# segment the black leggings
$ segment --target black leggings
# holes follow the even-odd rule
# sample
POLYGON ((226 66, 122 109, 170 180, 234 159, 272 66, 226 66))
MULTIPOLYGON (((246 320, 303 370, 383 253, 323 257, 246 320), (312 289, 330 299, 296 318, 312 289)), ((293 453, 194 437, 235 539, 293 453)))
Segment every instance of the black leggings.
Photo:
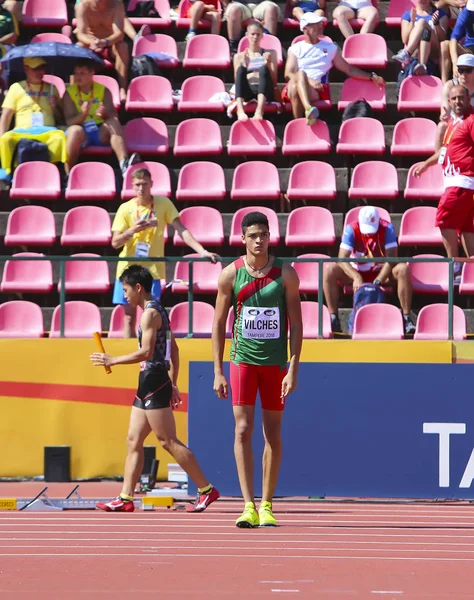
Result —
POLYGON ((272 102, 274 98, 273 82, 271 76, 269 68, 264 65, 259 70, 258 91, 255 93, 250 86, 247 76, 248 72, 245 66, 241 65, 238 69, 236 74, 235 89, 236 98, 243 98, 244 101, 248 101, 256 98, 258 94, 263 94, 266 98, 267 102, 272 102))

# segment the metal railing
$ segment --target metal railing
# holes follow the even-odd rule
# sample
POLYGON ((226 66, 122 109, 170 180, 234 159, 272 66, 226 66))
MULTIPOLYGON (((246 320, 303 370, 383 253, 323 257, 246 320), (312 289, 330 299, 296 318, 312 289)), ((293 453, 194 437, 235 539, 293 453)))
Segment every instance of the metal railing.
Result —
MULTIPOLYGON (((66 292, 64 283, 65 279, 66 261, 102 261, 115 263, 120 262, 131 262, 146 263, 167 262, 171 263, 182 262, 189 262, 188 279, 188 299, 189 309, 188 316, 189 324, 187 337, 193 337, 193 316, 192 305, 194 298, 194 287, 193 266, 195 262, 209 262, 208 258, 192 257, 142 257, 88 256, 8 256, 0 256, 0 262, 24 260, 33 261, 48 261, 59 264, 60 298, 60 337, 64 337, 66 292)), ((323 339, 323 270, 322 265, 326 263, 342 262, 375 263, 448 263, 448 340, 453 340, 454 271, 454 265, 455 259, 439 257, 400 257, 366 258, 308 257, 301 258, 297 257, 281 257, 282 262, 297 263, 318 263, 318 338, 323 339)), ((236 260, 236 257, 220 257, 219 262, 228 264, 236 260)))

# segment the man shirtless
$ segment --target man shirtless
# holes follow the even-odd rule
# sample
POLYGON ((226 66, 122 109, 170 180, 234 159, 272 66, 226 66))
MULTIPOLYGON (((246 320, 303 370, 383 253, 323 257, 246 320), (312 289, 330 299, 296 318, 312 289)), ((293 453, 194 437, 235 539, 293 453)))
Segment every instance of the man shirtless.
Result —
POLYGON ((129 51, 127 45, 124 41, 124 26, 125 12, 123 4, 120 0, 81 0, 76 7, 77 28, 76 32, 78 44, 92 50, 102 57, 108 59, 115 64, 119 79, 120 91, 120 97, 123 102, 126 98, 127 80, 129 61, 129 51))

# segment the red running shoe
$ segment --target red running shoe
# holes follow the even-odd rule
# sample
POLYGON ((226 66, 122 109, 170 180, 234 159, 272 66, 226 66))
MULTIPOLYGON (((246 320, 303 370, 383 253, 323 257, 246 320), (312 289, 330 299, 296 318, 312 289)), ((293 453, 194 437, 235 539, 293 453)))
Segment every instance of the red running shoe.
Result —
POLYGON ((202 512, 213 502, 217 500, 220 496, 219 492, 214 486, 208 494, 202 494, 198 493, 195 501, 192 506, 187 507, 186 512, 202 512))
POLYGON ((97 503, 96 506, 98 509, 103 510, 109 512, 133 512, 135 509, 134 502, 132 501, 123 500, 119 495, 117 498, 107 503, 97 503))

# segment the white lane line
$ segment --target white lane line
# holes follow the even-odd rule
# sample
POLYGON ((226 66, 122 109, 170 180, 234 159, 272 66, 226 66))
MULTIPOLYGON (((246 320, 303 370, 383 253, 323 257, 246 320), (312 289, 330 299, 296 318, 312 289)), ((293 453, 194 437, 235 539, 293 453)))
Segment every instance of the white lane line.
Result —
POLYGON ((385 595, 383 594, 390 595, 401 595, 405 593, 402 591, 387 591, 383 590, 377 591, 379 590, 374 590, 370 592, 373 594, 378 594, 385 595))
POLYGON ((273 589, 272 587, 271 592, 280 593, 298 593, 301 591, 297 589, 273 589))

